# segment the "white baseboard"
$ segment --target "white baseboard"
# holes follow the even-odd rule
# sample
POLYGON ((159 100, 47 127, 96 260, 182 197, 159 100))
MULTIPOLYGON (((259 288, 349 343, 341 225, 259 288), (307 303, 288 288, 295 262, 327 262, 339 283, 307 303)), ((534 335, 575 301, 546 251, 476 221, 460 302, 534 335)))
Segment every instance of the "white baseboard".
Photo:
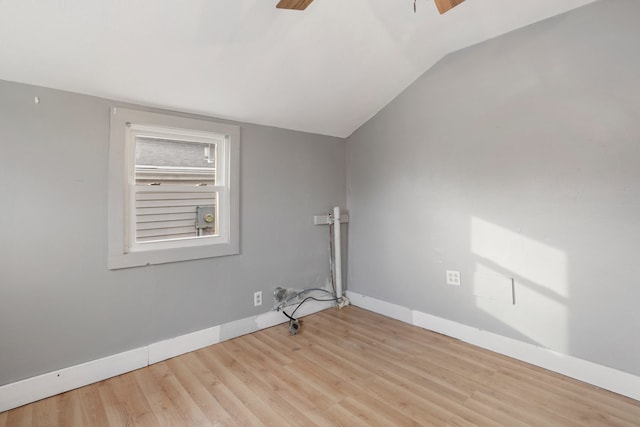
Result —
POLYGON ((365 309, 403 322, 413 324, 413 318, 412 311, 408 308, 398 305, 386 302, 375 298, 371 298, 360 294, 349 291, 347 291, 347 297, 351 302, 351 304, 365 309))
POLYGON ((465 342, 559 373, 593 385, 640 401, 640 377, 618 370, 517 340, 455 322, 425 313, 349 291, 347 295, 353 305, 417 326, 458 339, 465 342))
POLYGON ((127 372, 135 370, 148 365, 148 355, 147 346, 124 352, 88 362, 33 377, 20 381, 8 384, 0 387, 0 412, 4 411, 89 384, 127 372))
MULTIPOLYGON (((197 331, 128 351, 40 375, 16 382, 0 386, 0 412, 8 410, 128 372, 227 340, 286 322, 287 318, 280 312, 272 312, 262 314, 197 331)), ((310 301, 296 311, 296 317, 302 317, 332 307, 335 303, 310 301)))

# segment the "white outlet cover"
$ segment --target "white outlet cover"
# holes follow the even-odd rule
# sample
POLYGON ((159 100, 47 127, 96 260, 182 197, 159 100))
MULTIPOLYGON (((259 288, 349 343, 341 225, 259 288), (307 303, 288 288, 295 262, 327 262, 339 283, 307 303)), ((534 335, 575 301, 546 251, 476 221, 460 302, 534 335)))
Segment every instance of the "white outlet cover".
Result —
POLYGON ((262 291, 258 291, 254 293, 254 306, 258 306, 262 305, 262 291))
POLYGON ((448 285, 459 286, 461 285, 460 271, 448 270, 446 270, 446 282, 448 285))

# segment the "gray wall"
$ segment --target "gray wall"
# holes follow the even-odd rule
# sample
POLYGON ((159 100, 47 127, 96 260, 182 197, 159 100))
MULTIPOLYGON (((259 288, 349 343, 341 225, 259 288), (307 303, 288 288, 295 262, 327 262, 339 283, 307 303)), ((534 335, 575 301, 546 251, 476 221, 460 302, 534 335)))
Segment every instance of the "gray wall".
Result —
POLYGON ((152 343, 160 340, 268 311, 272 306, 271 291, 277 284, 296 288, 324 286, 328 279, 328 228, 313 225, 313 215, 327 212, 332 205, 346 206, 345 140, 241 123, 241 255, 112 271, 107 269, 107 170, 110 107, 116 104, 108 100, 0 81, 0 314, 0 385, 152 343), (253 291, 264 290, 264 306, 253 308, 253 291), (36 95, 42 100, 38 106, 32 101, 36 95))
POLYGON ((633 0, 604 0, 447 56, 350 137, 347 143, 348 205, 350 212, 350 290, 632 373, 640 376, 640 248, 640 2, 633 0), (502 300, 486 287, 503 292, 515 279, 516 305, 502 300), (462 271, 462 287, 445 285, 445 269, 462 271))

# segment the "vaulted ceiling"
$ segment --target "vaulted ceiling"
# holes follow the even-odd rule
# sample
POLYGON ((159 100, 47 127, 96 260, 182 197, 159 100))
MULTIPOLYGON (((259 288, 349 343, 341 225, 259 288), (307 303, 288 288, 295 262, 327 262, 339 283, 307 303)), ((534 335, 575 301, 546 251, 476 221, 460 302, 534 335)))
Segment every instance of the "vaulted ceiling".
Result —
POLYGON ((38 85, 145 105, 346 138, 446 54, 588 3, 594 0, 469 0, 443 15, 439 14, 432 0, 417 0, 417 13, 413 9, 413 0, 315 0, 304 12, 276 9, 277 0, 0 0, 0 79, 38 85))

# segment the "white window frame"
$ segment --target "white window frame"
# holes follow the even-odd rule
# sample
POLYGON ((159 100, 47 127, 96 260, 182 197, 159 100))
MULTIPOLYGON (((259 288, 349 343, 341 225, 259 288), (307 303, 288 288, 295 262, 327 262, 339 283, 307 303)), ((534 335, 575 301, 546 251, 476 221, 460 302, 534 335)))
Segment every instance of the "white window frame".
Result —
MULTIPOLYGON (((239 176, 240 130, 238 126, 171 115, 121 108, 111 108, 109 160, 108 267, 114 269, 239 254, 239 176), (174 186, 135 186, 135 139, 139 136, 146 136, 215 144, 217 152, 216 187, 206 187, 206 191, 217 191, 218 229, 217 235, 139 243, 135 241, 135 195, 138 190, 147 192, 172 190, 174 186)), ((201 192, 203 188, 176 186, 176 190, 182 192, 201 192)))

